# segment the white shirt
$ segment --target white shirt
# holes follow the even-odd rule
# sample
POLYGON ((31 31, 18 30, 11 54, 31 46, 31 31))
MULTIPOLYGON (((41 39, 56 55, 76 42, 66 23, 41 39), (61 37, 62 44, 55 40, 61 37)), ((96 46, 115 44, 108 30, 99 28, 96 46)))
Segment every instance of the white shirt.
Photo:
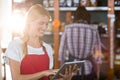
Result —
MULTIPOLYGON (((22 61, 23 54, 22 51, 23 53, 22 49, 22 45, 20 44, 22 44, 22 40, 20 39, 16 39, 12 41, 9 43, 9 44, 7 49, 5 53, 5 56, 9 58, 17 61, 20 62, 22 61)), ((44 48, 45 47, 50 60, 49 64, 50 62, 49 68, 52 69, 53 67, 53 52, 52 47, 48 44, 44 42, 43 43, 44 48)), ((35 48, 31 46, 27 45, 28 50, 28 54, 34 54, 39 55, 44 54, 43 48, 42 47, 38 48, 35 48)))

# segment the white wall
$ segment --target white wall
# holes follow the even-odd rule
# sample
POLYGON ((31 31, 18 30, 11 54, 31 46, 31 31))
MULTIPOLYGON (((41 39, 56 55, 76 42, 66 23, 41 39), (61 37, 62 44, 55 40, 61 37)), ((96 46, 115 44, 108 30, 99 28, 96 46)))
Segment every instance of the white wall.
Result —
MULTIPOLYGON (((2 0, 0 0, 0 40, 1 42, 1 37, 2 27, 1 29, 2 26, 2 22, 1 24, 2 20, 2 0)), ((1 58, 2 53, 1 48, 1 43, 0 46, 0 80, 2 80, 2 71, 3 73, 2 68, 2 58, 1 60, 2 56, 1 58)))
MULTIPOLYGON (((1 78, 4 77, 4 66, 3 68, 2 63, 4 63, 3 58, 4 53, 2 53, 1 48, 7 48, 8 44, 11 40, 12 38, 10 30, 7 28, 10 27, 8 23, 7 24, 8 18, 9 20, 12 12, 12 0, 0 0, 0 80, 4 80, 1 78)), ((8 68, 6 68, 6 72, 7 72, 6 76, 7 76, 6 80, 11 80, 10 71, 9 72, 8 68)))

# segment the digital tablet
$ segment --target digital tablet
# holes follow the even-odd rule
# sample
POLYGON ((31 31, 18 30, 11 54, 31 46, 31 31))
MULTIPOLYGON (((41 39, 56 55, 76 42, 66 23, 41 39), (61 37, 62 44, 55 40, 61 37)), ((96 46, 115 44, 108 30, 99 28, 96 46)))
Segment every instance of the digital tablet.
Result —
POLYGON ((57 73, 53 76, 52 80, 53 80, 57 79, 61 77, 60 74, 60 73, 63 74, 65 73, 65 69, 69 67, 69 66, 73 67, 75 64, 79 67, 77 68, 81 68, 84 64, 82 64, 86 61, 82 60, 84 61, 77 61, 69 62, 65 62, 60 68, 57 73))

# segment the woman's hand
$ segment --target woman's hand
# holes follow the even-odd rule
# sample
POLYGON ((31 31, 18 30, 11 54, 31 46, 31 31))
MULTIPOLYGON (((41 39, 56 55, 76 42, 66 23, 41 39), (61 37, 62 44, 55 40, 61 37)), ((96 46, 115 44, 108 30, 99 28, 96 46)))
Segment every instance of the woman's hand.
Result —
POLYGON ((46 70, 45 72, 45 76, 48 76, 55 75, 55 73, 60 69, 53 69, 49 70, 46 70))

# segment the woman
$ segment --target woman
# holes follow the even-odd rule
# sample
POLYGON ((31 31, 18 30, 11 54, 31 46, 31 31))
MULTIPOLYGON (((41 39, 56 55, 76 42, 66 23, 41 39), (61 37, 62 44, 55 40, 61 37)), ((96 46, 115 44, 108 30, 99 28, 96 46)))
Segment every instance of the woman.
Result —
MULTIPOLYGON (((45 80, 49 80, 48 76, 53 75, 54 75, 57 70, 52 70, 53 64, 53 52, 51 46, 44 42, 45 41, 40 40, 40 37, 42 37, 47 29, 49 27, 47 26, 50 19, 50 16, 48 11, 44 9, 44 7, 39 4, 37 4, 33 6, 28 10, 28 12, 26 16, 26 22, 24 30, 24 34, 21 38, 13 40, 9 45, 5 53, 7 58, 9 62, 12 78, 14 80, 45 80)), ((64 75, 63 78, 65 77, 66 78, 64 75)))

